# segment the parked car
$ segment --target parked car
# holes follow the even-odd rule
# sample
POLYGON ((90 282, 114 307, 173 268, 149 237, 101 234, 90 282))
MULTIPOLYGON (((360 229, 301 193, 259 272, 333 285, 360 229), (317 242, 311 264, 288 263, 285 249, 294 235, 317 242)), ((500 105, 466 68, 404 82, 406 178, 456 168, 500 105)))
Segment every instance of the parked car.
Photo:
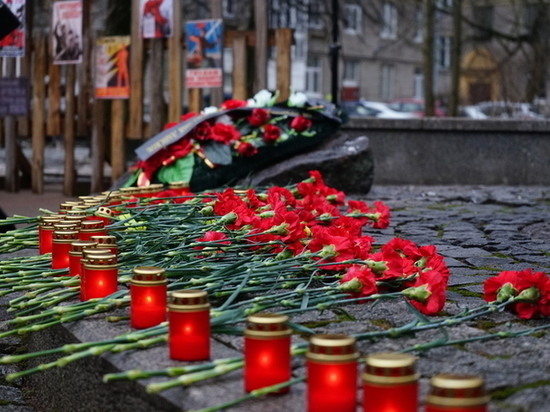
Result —
MULTIPOLYGON (((396 111, 406 113, 412 113, 416 117, 425 117, 425 104, 423 99, 409 98, 403 98, 392 101, 387 106, 396 111)), ((435 106, 435 116, 439 117, 443 117, 447 115, 447 114, 440 102, 436 101, 435 106)))
POLYGON ((489 102, 482 102, 475 105, 479 110, 489 117, 493 118, 525 120, 538 120, 545 119, 544 115, 539 114, 537 109, 535 106, 528 103, 516 103, 501 101, 493 101, 489 102))
POLYGON ((412 114, 399 112, 391 109, 386 104, 379 102, 369 101, 361 99, 361 100, 351 102, 347 101, 342 102, 342 108, 349 116, 366 117, 373 117, 391 119, 407 119, 417 117, 412 114))
POLYGON ((478 107, 474 105, 470 105, 468 106, 464 106, 460 108, 459 109, 458 116, 461 117, 466 117, 472 119, 488 119, 489 117, 478 107))

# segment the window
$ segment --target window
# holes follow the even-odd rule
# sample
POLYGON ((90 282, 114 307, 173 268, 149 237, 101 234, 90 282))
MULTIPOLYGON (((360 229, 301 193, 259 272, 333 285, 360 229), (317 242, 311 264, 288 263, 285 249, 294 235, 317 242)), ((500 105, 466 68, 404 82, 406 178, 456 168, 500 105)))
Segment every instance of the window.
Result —
POLYGON ((392 3, 386 2, 383 5, 382 24, 380 36, 381 38, 390 39, 395 39, 397 36, 397 8, 392 3))
POLYGON ((393 99, 393 95, 394 91, 393 89, 395 77, 395 67, 392 65, 383 64, 381 68, 381 79, 380 86, 381 84, 380 97, 383 100, 389 100, 393 99))
POLYGON ((414 98, 421 99, 423 99, 424 95, 424 78, 423 71, 421 67, 416 67, 414 71, 413 82, 413 90, 414 98))
POLYGON ((296 28, 297 18, 296 7, 295 7, 285 0, 272 0, 270 12, 269 14, 270 18, 270 28, 296 28))
POLYGON ((224 17, 231 18, 235 17, 236 7, 236 0, 223 0, 223 13, 224 17))
POLYGON ((350 4, 344 6, 344 30, 349 33, 355 34, 361 32, 361 23, 362 11, 361 6, 357 5, 348 5, 350 4))
POLYGON ((436 53, 437 63, 438 67, 446 69, 450 67, 451 61, 451 56, 452 38, 448 36, 437 36, 436 53))
POLYGON ((424 36, 423 38, 424 27, 423 29, 424 22, 423 11, 421 7, 417 7, 416 11, 415 12, 415 30, 414 41, 419 43, 423 41, 424 36))
POLYGON ((344 67, 343 80, 349 82, 358 83, 359 79, 359 69, 360 65, 359 61, 346 59, 345 61, 344 59, 344 67))
POLYGON ((307 53, 307 36, 303 33, 299 32, 295 32, 294 37, 295 41, 295 45, 292 46, 292 58, 298 60, 305 60, 307 53))
POLYGON ((473 8, 473 14, 474 26, 473 35, 475 40, 482 41, 487 41, 491 39, 492 35, 492 31, 494 14, 494 10, 492 5, 486 5, 484 6, 477 6, 473 8))
POLYGON ((308 17, 308 28, 318 29, 323 27, 322 12, 322 7, 321 9, 322 3, 318 0, 309 0, 308 3, 307 13, 308 17))
POLYGON ((306 92, 317 95, 321 95, 321 64, 319 56, 309 56, 306 69, 306 92))

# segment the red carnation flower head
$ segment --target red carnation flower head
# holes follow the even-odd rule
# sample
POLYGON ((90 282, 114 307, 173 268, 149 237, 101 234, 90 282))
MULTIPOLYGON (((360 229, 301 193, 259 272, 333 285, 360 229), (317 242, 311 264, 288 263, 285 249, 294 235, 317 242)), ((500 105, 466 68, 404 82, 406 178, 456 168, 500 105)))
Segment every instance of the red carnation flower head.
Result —
POLYGON ((255 146, 248 142, 239 141, 234 146, 238 153, 242 156, 247 157, 255 155, 258 151, 258 150, 255 146))
POLYGON ((222 109, 227 109, 225 110, 234 109, 247 106, 247 102, 243 100, 229 99, 224 102, 221 106, 222 109))
POLYGON ((202 122, 196 126, 193 130, 192 134, 192 138, 193 138, 198 141, 205 141, 210 139, 211 126, 208 122, 204 121, 206 122, 202 122))
POLYGON ((402 294, 410 299, 410 303, 417 309, 424 314, 429 315, 435 315, 443 309, 446 299, 446 291, 447 283, 445 278, 438 271, 432 270, 420 273, 413 287, 403 290, 402 294))
POLYGON ((268 143, 273 143, 277 141, 281 135, 281 129, 274 125, 268 124, 264 126, 264 129, 263 140, 268 143))
POLYGON ((182 115, 180 119, 180 122, 183 122, 188 120, 198 115, 196 112, 189 112, 189 113, 182 115))
POLYGON ((377 286, 374 273, 366 266, 356 265, 352 265, 346 272, 340 283, 339 289, 345 292, 349 292, 355 297, 365 297, 377 293, 377 286))
POLYGON ((197 242, 208 242, 212 244, 210 245, 200 246, 196 246, 195 249, 198 250, 217 248, 221 245, 229 245, 230 241, 225 233, 220 232, 216 231, 207 231, 202 238, 197 239, 197 242))
POLYGON ((167 123, 164 127, 163 130, 166 130, 178 125, 180 123, 174 122, 169 122, 171 123, 167 123))
POLYGON ((312 124, 312 121, 302 116, 298 116, 298 117, 293 118, 290 124, 290 127, 297 132, 300 133, 310 128, 312 124))
POLYGON ((234 141, 238 140, 241 136, 239 131, 233 125, 218 123, 211 127, 210 132, 210 139, 216 141, 227 144, 229 144, 234 141))
POLYGON ((257 127, 263 126, 270 118, 270 114, 267 110, 259 108, 255 108, 254 110, 253 108, 251 115, 247 117, 247 119, 252 126, 257 127))

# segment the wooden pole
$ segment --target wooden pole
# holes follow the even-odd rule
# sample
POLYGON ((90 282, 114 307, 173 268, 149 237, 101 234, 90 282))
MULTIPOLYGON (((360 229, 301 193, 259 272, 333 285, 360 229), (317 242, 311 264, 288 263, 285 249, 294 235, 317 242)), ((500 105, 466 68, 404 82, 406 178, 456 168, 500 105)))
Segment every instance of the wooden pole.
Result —
MULTIPOLYGON (((14 116, 7 116, 4 120, 5 133, 6 165, 5 187, 7 192, 15 192, 19 191, 20 182, 19 179, 19 175, 17 143, 17 135, 16 120, 14 116)), ((6 77, 15 77, 15 58, 7 58, 7 69, 5 73, 6 77)))
POLYGON ((74 196, 74 192, 76 181, 75 162, 74 157, 75 153, 75 138, 76 130, 75 117, 76 107, 75 91, 76 69, 74 65, 67 65, 66 82, 66 87, 65 100, 66 104, 64 124, 64 147, 65 151, 64 172, 63 194, 67 196, 74 196))
POLYGON ((233 42, 233 75, 232 79, 233 87, 233 99, 243 100, 247 100, 247 72, 245 68, 247 67, 247 52, 246 35, 243 33, 234 37, 233 42))
MULTIPOLYGON (((61 112, 60 108, 61 100, 61 65, 53 65, 53 58, 51 58, 48 70, 49 80, 47 90, 48 99, 46 127, 46 135, 51 136, 59 136, 61 133, 61 112)), ((49 56, 53 56, 53 50, 51 50, 51 42, 48 42, 50 50, 49 56)))
POLYGON ((192 88, 190 89, 189 90, 189 112, 193 112, 197 113, 201 111, 202 109, 202 89, 198 88, 192 88))
POLYGON ((140 6, 140 0, 132 0, 132 16, 131 35, 130 58, 130 103, 129 122, 128 137, 140 140, 143 136, 143 41, 141 37, 141 26, 140 17, 141 13, 140 6))
POLYGON ((267 89, 267 56, 268 46, 267 42, 268 26, 268 19, 267 17, 268 9, 266 0, 254 0, 255 37, 255 60, 254 91, 256 92, 263 89, 267 89))
POLYGON ((34 66, 33 77, 32 110, 32 147, 33 151, 32 162, 32 191, 39 194, 43 193, 44 152, 45 140, 45 121, 44 102, 46 97, 44 80, 46 75, 46 44, 47 38, 42 34, 35 38, 34 66))
MULTIPOLYGON (((223 103, 224 99, 223 86, 223 72, 222 74, 222 86, 220 87, 211 88, 211 98, 210 105, 218 107, 223 103)), ((210 4, 211 16, 214 19, 223 19, 222 0, 210 0, 210 4)), ((223 46, 221 50, 223 55, 223 46)))
POLYGON ((276 61, 277 83, 277 90, 280 92, 278 101, 284 101, 288 99, 290 95, 291 79, 291 48, 293 36, 293 31, 289 28, 276 29, 276 61))
POLYGON ((121 99, 116 99, 112 101, 111 110, 111 165, 112 169, 111 182, 113 183, 123 175, 125 171, 124 131, 124 107, 125 101, 121 99))
POLYGON ((151 40, 150 61, 151 68, 149 81, 150 91, 150 137, 154 136, 160 132, 166 122, 166 105, 164 101, 163 84, 163 38, 156 38, 151 40))
POLYGON ((94 103, 91 147, 92 156, 91 163, 92 172, 90 193, 99 193, 104 190, 103 187, 104 171, 105 149, 105 135, 104 131, 105 109, 105 101, 101 99, 95 99, 94 103))
POLYGON ((180 0, 173 0, 173 17, 174 21, 173 34, 168 40, 169 66, 169 97, 168 122, 179 122, 182 112, 183 80, 182 49, 182 13, 180 0))

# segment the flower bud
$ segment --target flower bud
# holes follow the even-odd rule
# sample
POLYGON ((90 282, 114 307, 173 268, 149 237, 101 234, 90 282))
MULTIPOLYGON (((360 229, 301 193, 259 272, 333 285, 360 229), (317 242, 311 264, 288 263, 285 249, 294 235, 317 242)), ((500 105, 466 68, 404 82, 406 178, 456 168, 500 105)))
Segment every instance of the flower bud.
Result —
POLYGON ((403 295, 413 300, 420 302, 424 302, 433 294, 428 290, 427 289, 427 285, 420 285, 422 286, 415 287, 411 287, 404 290, 402 292, 403 295))
POLYGON ((199 212, 201 215, 206 216, 212 216, 214 215, 214 211, 212 206, 205 206, 207 207, 203 207, 199 212))
POLYGON ((535 287, 530 287, 530 288, 523 290, 514 300, 514 301, 518 301, 530 303, 537 303, 540 298, 541 294, 539 289, 535 287))
POLYGON ((355 293, 359 293, 362 291, 363 285, 359 279, 358 278, 354 278, 349 281, 343 283, 338 286, 339 289, 344 292, 355 293))
POLYGON ((280 225, 274 226, 267 230, 266 233, 278 235, 283 236, 285 236, 289 234, 288 227, 288 223, 281 223, 280 225))
POLYGON ((518 294, 518 292, 513 286, 511 283, 506 283, 498 290, 497 297, 497 301, 502 302, 506 301, 512 298, 518 294))
POLYGON ((232 212, 229 213, 225 215, 220 219, 222 224, 234 224, 237 220, 238 217, 236 213, 232 212))

